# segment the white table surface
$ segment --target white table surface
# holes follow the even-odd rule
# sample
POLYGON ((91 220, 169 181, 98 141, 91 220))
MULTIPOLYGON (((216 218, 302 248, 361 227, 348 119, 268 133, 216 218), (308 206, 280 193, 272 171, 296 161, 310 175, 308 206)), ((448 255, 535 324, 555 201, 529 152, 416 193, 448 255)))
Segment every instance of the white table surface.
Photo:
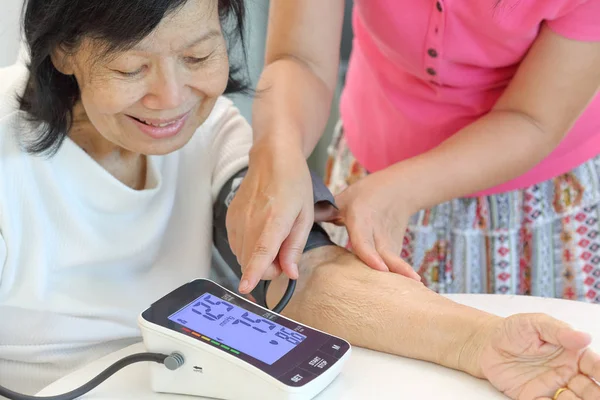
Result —
MULTIPOLYGON (((399 357, 355 347, 351 357, 336 380, 315 399, 319 400, 398 399, 435 399, 485 400, 507 399, 485 381, 476 379, 466 374, 429 363, 399 357)), ((517 313, 542 312, 569 323, 575 328, 591 333, 594 339, 591 347, 600 353, 600 306, 572 301, 529 297, 493 295, 448 295, 453 300, 503 317, 517 313)), ((88 399, 134 400, 138 399, 151 400, 182 400, 190 397, 166 394, 158 394, 151 391, 149 386, 146 363, 138 363, 121 370, 83 398, 88 399)), ((37 394, 43 396, 60 394, 81 386, 118 359, 130 354, 146 351, 141 343, 121 350, 92 363, 52 384, 37 394)))

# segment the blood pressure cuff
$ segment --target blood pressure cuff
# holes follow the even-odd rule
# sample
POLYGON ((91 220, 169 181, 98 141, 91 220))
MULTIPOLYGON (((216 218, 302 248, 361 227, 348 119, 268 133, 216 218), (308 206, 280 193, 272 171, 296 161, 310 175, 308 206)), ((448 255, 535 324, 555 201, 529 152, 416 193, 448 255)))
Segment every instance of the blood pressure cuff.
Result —
MULTIPOLYGON (((239 279, 242 275, 241 267, 232 251, 228 240, 226 226, 226 217, 228 208, 247 172, 247 168, 242 170, 232 177, 222 188, 214 205, 213 212, 213 240, 216 248, 225 262, 232 270, 239 279)), ((318 175, 311 171, 311 176, 313 185, 313 200, 315 205, 324 202, 336 207, 334 197, 322 180, 318 175)), ((325 231, 319 224, 315 223, 310 231, 304 251, 305 252, 320 247, 333 244, 328 235, 325 231)), ((257 286, 251 293, 257 303, 266 308, 266 293, 269 281, 260 281, 257 286)))

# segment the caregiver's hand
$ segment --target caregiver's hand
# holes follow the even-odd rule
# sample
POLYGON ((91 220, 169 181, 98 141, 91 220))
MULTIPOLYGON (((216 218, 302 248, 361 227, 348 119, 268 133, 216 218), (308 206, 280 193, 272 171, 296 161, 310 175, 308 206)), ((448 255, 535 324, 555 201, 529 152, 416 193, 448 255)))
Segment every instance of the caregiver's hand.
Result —
POLYGON ((481 335, 485 338, 479 357, 482 375, 498 389, 512 399, 525 400, 551 400, 559 388, 567 388, 559 395, 557 400, 568 400, 572 399, 593 400, 600 399, 600 385, 592 380, 600 381, 600 356, 587 347, 591 341, 591 336, 572 329, 565 323, 543 314, 518 314, 496 322, 488 334, 481 335))
POLYGON ((367 176, 350 186, 336 197, 336 203, 339 209, 339 216, 331 222, 346 226, 353 252, 366 264, 370 267, 377 270, 394 272, 421 281, 420 277, 409 264, 400 257, 405 232, 410 215, 416 211, 410 204, 408 196, 410 189, 404 188, 389 171, 383 170, 367 176))
POLYGON ((282 143, 265 143, 255 143, 250 153, 249 170, 228 210, 226 224, 230 245, 240 264, 243 273, 239 289, 241 293, 250 293, 261 279, 272 280, 283 272, 291 279, 298 279, 298 264, 309 233, 314 221, 314 212, 311 176, 302 151, 296 147, 282 143))

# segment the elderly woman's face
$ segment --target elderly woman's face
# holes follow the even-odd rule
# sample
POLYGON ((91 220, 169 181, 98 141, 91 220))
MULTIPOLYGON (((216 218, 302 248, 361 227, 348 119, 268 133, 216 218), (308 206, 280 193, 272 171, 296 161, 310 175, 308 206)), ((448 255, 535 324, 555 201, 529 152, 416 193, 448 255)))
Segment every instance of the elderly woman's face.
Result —
POLYGON ((73 55, 65 57, 59 69, 76 77, 81 91, 81 102, 91 125, 105 139, 129 151, 145 154, 165 154, 178 149, 187 143, 197 129, 208 117, 217 99, 225 90, 229 72, 226 45, 221 29, 216 0, 189 0, 183 7, 165 18, 153 32, 132 49, 100 60, 94 59, 94 51, 99 51, 92 41, 85 41, 73 55))

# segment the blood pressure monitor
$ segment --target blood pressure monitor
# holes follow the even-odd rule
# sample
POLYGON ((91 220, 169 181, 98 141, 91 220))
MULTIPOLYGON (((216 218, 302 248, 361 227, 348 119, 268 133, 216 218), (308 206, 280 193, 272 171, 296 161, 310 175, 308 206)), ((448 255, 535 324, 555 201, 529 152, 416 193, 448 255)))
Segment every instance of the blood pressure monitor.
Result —
POLYGON ((181 354, 183 361, 183 366, 172 371, 159 364, 150 365, 153 391, 201 396, 220 399, 293 400, 312 399, 335 379, 351 352, 351 346, 345 340, 314 329, 272 312, 245 299, 209 280, 197 279, 182 286, 157 301, 140 315, 139 320, 145 346, 149 352, 181 354))

